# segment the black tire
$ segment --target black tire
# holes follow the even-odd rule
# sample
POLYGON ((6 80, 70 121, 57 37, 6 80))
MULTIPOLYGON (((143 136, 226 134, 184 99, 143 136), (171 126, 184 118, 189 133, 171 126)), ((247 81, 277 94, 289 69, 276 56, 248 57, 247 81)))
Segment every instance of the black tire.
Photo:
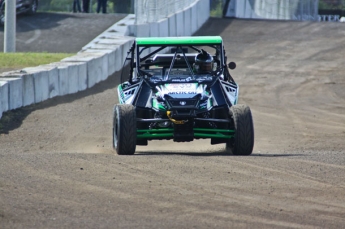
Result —
POLYGON ((136 148, 136 142, 137 136, 136 129, 136 113, 134 105, 124 104, 114 105, 113 116, 113 147, 116 151, 118 155, 134 155, 136 148))
POLYGON ((230 108, 230 115, 233 120, 235 131, 235 135, 233 139, 226 143, 226 151, 231 152, 235 155, 249 155, 252 153, 254 145, 254 129, 252 116, 251 111, 249 107, 245 105, 235 105, 230 108))

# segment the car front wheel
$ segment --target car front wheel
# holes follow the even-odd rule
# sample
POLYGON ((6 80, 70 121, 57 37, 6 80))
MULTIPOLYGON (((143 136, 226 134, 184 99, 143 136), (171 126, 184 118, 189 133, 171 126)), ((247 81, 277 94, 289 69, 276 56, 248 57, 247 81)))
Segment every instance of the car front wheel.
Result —
POLYGON ((245 105, 235 105, 230 108, 230 115, 233 119, 235 134, 234 138, 229 140, 226 144, 226 151, 231 152, 235 155, 249 155, 252 153, 254 145, 254 128, 252 116, 251 111, 249 107, 245 105))
POLYGON ((113 147, 119 155, 134 155, 136 148, 136 141, 137 137, 136 128, 136 113, 134 105, 124 104, 119 104, 114 106, 113 115, 113 147))

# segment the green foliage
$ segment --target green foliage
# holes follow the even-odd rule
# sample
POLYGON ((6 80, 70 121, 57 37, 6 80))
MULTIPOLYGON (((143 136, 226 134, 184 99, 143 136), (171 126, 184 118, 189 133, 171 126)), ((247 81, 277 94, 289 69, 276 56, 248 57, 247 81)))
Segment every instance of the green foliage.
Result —
POLYGON ((72 8, 73 0, 40 0, 38 10, 41 11, 50 11, 63 12, 67 11, 68 12, 72 11, 72 8))
POLYGON ((345 1, 339 1, 338 3, 334 3, 332 4, 327 1, 323 0, 319 0, 319 10, 345 10, 345 1))
POLYGON ((223 16, 223 12, 224 2, 223 0, 210 0, 210 16, 213 17, 221 17, 223 16))
MULTIPOLYGON (((115 3, 109 1, 109 0, 107 2, 107 13, 114 13, 114 8, 113 4, 115 3)), ((92 3, 92 7, 90 4, 91 12, 96 13, 97 11, 97 0, 93 0, 92 3)))
MULTIPOLYGON (((55 12, 72 12, 73 8, 73 0, 40 0, 38 10, 42 12, 50 11, 55 12)), ((110 13, 114 13, 114 0, 108 0, 107 3, 107 12, 110 13)), ((97 0, 89 0, 90 2, 90 12, 95 13, 97 8, 97 0)), ((79 0, 81 5, 82 7, 82 0, 79 0)))
POLYGON ((74 55, 75 54, 61 53, 0 53, 0 58, 1 68, 16 68, 16 69, 20 68, 36 66, 50 63, 59 61, 64 58, 74 55))

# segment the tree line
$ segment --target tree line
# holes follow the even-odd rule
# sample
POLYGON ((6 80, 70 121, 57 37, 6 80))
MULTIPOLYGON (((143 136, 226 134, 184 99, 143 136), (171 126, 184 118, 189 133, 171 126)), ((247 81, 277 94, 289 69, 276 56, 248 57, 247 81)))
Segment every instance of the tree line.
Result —
MULTIPOLYGON (((72 12, 73 6, 73 0, 40 0, 38 10, 42 12, 52 11, 55 12, 72 12)), ((134 13, 134 0, 108 0, 107 3, 107 12, 110 13, 134 13)), ((96 12, 97 2, 97 0, 89 0, 90 2, 90 13, 95 12, 96 12)), ((82 4, 82 0, 79 0, 81 4, 82 4)))

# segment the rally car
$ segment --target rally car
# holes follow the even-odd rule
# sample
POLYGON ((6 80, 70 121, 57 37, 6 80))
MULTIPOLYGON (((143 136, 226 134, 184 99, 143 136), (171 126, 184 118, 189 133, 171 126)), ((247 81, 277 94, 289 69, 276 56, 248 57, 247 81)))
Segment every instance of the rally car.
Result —
POLYGON ((238 104, 239 86, 230 74, 229 69, 234 69, 237 65, 233 62, 226 64, 227 60, 221 36, 195 36, 193 37, 158 37, 136 38, 128 53, 127 58, 130 70, 128 75, 117 87, 119 103, 114 106, 113 113, 113 147, 119 155, 133 155, 136 150, 136 145, 148 145, 148 141, 155 140, 172 140, 176 142, 188 142, 198 139, 210 139, 210 144, 225 144, 225 151, 237 155, 251 155, 254 144, 254 129, 251 111, 248 106, 238 104))

